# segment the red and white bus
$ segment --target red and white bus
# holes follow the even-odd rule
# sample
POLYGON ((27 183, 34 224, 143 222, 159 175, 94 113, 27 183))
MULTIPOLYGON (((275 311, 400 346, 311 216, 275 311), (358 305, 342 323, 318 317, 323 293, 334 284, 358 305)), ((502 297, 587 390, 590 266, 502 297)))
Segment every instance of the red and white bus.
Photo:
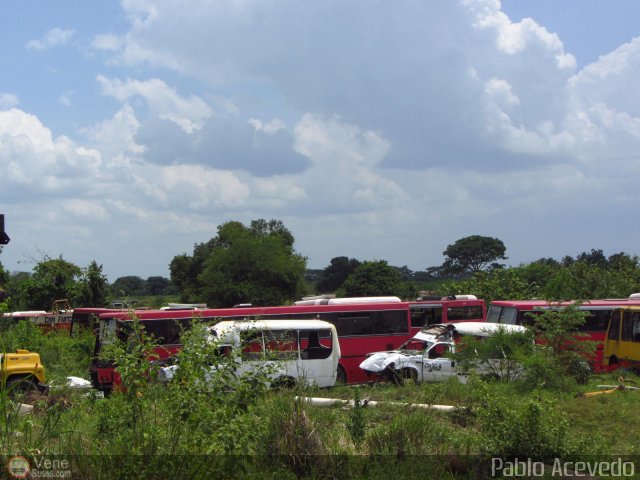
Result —
POLYGON ((126 337, 127 325, 135 315, 148 333, 152 334, 158 344, 155 350, 157 357, 161 359, 174 356, 181 347, 180 338, 181 328, 187 328, 194 316, 206 323, 215 323, 221 320, 294 319, 318 319, 327 321, 335 325, 340 343, 341 357, 337 372, 338 380, 343 383, 356 383, 368 381, 366 375, 358 366, 368 353, 396 348, 424 327, 436 323, 465 320, 484 321, 484 302, 467 296, 463 299, 448 298, 437 300, 403 302, 393 297, 376 297, 343 299, 321 299, 307 300, 291 306, 263 307, 246 306, 223 309, 145 311, 135 312, 113 312, 101 314, 94 357, 91 368, 91 376, 94 387, 108 391, 113 387, 115 379, 113 362, 99 358, 104 340, 111 331, 122 338, 126 337))
POLYGON ((587 312, 584 324, 579 328, 578 339, 595 342, 596 354, 589 360, 594 371, 598 372, 609 370, 609 367, 605 365, 603 352, 605 339, 610 317, 614 309, 624 306, 640 306, 640 298, 633 294, 629 298, 615 299, 586 300, 581 302, 575 301, 551 302, 543 300, 508 300, 492 301, 488 308, 486 321, 494 323, 514 324, 528 326, 533 325, 535 312, 539 313, 550 308, 561 308, 568 305, 577 304, 579 310, 587 312))
POLYGON ((4 313, 4 318, 10 318, 12 322, 18 323, 21 320, 27 320, 45 331, 56 330, 70 330, 71 326, 71 322, 72 310, 67 299, 63 299, 54 301, 51 311, 40 310, 28 311, 20 311, 4 313))

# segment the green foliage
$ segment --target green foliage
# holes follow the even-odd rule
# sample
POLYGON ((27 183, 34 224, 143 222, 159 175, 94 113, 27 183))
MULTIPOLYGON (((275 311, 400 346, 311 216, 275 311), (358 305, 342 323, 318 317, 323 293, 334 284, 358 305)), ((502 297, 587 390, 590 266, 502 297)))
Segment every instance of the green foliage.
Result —
POLYGON ((176 289, 168 278, 157 276, 148 277, 146 280, 138 276, 124 276, 116 279, 111 286, 113 293, 116 297, 151 296, 173 295, 177 293, 176 289))
POLYGON ((362 263, 355 259, 350 259, 345 256, 331 258, 330 264, 320 273, 316 287, 317 293, 330 293, 334 292, 340 288, 348 277, 360 264, 362 263))
POLYGON ((444 270, 451 273, 465 273, 469 272, 474 273, 483 270, 497 260, 502 259, 508 259, 505 256, 506 248, 503 242, 496 238, 488 237, 477 235, 473 235, 457 240, 454 244, 448 245, 443 255, 447 257, 443 265, 444 270))
POLYGON ((98 266, 96 262, 92 261, 87 268, 82 270, 81 276, 76 287, 76 291, 73 297, 74 305, 78 307, 101 307, 107 305, 110 292, 108 282, 106 277, 102 272, 102 265, 98 266))
POLYGON ((557 458, 570 459, 585 455, 598 453, 598 449, 590 438, 571 435, 569 422, 565 416, 555 408, 551 402, 531 399, 520 400, 512 396, 492 395, 478 413, 478 422, 482 435, 482 449, 488 456, 510 458, 517 457, 552 462, 557 458))
POLYGON ((395 295, 404 298, 411 298, 415 297, 417 292, 412 284, 403 282, 397 269, 389 266, 386 261, 369 261, 361 264, 354 271, 345 281, 341 290, 341 293, 348 297, 367 296, 380 296, 395 295))
POLYGON ((75 338, 71 338, 68 331, 53 330, 45 332, 29 321, 23 320, 16 324, 5 324, 0 326, 0 352, 14 351, 19 348, 39 353, 46 370, 47 381, 59 384, 64 382, 64 377, 71 375, 80 377, 85 376, 88 370, 95 339, 90 333, 86 332, 75 338))
POLYGON ((559 389, 569 389, 572 383, 586 383, 591 373, 586 359, 593 357, 595 352, 595 344, 579 336, 578 328, 585 323, 586 312, 579 310, 577 304, 560 308, 556 305, 550 304, 550 308, 531 316, 533 327, 542 348, 537 349, 536 354, 523 359, 526 371, 525 385, 559 389))
POLYGON ((42 310, 50 309, 54 301, 58 299, 70 298, 75 290, 78 281, 82 274, 81 268, 73 264, 62 259, 62 257, 56 259, 46 258, 36 265, 32 275, 22 286, 22 291, 20 296, 21 302, 25 309, 42 310))
POLYGON ((465 280, 454 282, 445 282, 438 287, 438 291, 440 295, 472 294, 481 299, 484 299, 487 304, 494 300, 512 299, 513 300, 533 298, 537 297, 540 291, 538 287, 535 283, 529 283, 522 279, 520 273, 517 269, 510 268, 508 269, 495 269, 487 272, 483 271, 475 273, 472 278, 465 280))
POLYGON ((355 389, 354 405, 349 415, 349 421, 347 426, 352 440, 358 449, 365 439, 366 431, 366 419, 363 402, 361 401, 358 389, 355 389))
POLYGON ((514 381, 522 375, 522 364, 524 360, 532 355, 534 350, 534 340, 532 332, 509 332, 505 330, 500 330, 491 336, 479 338, 465 336, 458 344, 456 353, 452 355, 463 371, 476 372, 487 378, 505 381, 514 381))
POLYGON ((181 300, 190 302, 203 301, 212 307, 227 307, 239 303, 252 303, 260 305, 276 305, 286 303, 301 297, 305 292, 304 275, 307 259, 295 253, 293 247, 293 237, 280 221, 254 220, 248 228, 239 222, 228 222, 218 227, 218 235, 205 244, 195 245, 193 256, 181 255, 174 258, 170 265, 172 282, 179 288, 181 300))

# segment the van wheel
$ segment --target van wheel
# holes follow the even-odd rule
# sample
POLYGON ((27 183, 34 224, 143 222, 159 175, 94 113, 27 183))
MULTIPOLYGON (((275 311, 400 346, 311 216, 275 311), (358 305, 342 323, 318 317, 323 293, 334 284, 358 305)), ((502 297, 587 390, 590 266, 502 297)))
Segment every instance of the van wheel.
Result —
POLYGON ((340 384, 343 385, 347 383, 347 377, 346 372, 342 366, 338 365, 337 369, 336 384, 340 384))
POLYGON ((282 377, 277 379, 271 384, 271 388, 275 390, 287 389, 291 389, 295 387, 296 386, 296 382, 293 378, 289 377, 282 377))
POLYGON ((8 392, 10 396, 18 396, 16 395, 24 396, 32 392, 36 392, 38 390, 38 386, 34 381, 27 377, 20 377, 18 378, 12 378, 8 380, 6 385, 8 392))

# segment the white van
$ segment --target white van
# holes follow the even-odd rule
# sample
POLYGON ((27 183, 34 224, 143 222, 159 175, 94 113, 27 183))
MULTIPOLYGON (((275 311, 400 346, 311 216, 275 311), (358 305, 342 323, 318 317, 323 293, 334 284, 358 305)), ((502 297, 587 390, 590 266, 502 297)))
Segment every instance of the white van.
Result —
MULTIPOLYGON (((322 320, 296 319, 279 320, 272 319, 249 321, 222 321, 208 328, 211 342, 216 342, 221 351, 228 349, 234 352, 237 364, 236 373, 241 374, 255 370, 260 366, 268 365, 269 377, 272 385, 291 385, 297 383, 322 387, 329 387, 334 385, 336 381, 340 350, 336 328, 331 324, 322 320)), ((178 366, 175 365, 161 368, 159 374, 160 381, 171 381, 178 366)))
MULTIPOLYGON (((403 379, 413 379, 416 383, 427 382, 441 382, 452 376, 457 376, 462 383, 466 383, 468 377, 467 372, 460 371, 456 365, 456 361, 447 355, 455 352, 456 346, 454 340, 457 336, 487 337, 494 335, 498 332, 513 333, 525 333, 528 329, 522 326, 480 322, 460 322, 454 323, 432 325, 422 330, 396 350, 372 353, 360 364, 360 368, 366 371, 368 375, 376 375, 396 382, 403 379)), ((490 365, 476 365, 476 372, 482 374, 492 374, 500 376, 512 376, 512 372, 503 372, 503 367, 501 359, 497 359, 490 365)))

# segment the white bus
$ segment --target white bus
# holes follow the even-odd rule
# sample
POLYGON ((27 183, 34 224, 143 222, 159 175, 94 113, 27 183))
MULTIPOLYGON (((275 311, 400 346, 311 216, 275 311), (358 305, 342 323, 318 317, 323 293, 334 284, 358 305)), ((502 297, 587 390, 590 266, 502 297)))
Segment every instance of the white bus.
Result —
MULTIPOLYGON (((270 384, 275 385, 291 385, 300 383, 311 386, 324 387, 333 386, 336 381, 340 350, 337 333, 334 325, 326 321, 305 319, 300 320, 292 319, 283 320, 269 319, 271 320, 233 321, 223 321, 207 328, 211 342, 215 342, 220 350, 234 352, 234 358, 237 363, 236 375, 256 370, 261 367, 268 366, 270 384)), ((179 365, 173 365, 161 368, 159 375, 161 381, 171 381, 179 365)))

